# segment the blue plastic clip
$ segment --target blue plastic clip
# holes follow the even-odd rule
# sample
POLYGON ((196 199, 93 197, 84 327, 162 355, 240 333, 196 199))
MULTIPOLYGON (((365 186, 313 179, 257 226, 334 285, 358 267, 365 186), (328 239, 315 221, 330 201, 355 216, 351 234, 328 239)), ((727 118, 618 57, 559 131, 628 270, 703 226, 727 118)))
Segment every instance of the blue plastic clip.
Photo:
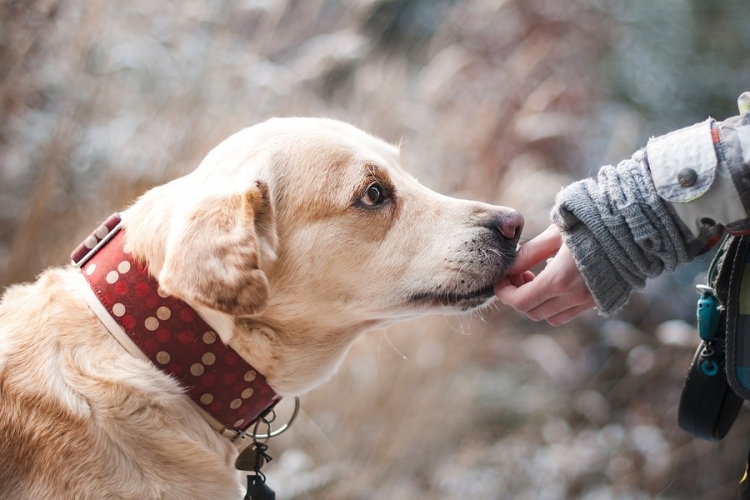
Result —
POLYGON ((719 372, 719 365, 712 360, 708 359, 702 361, 700 365, 702 371, 706 376, 711 377, 716 376, 719 372))
POLYGON ((716 337, 718 330, 720 316, 719 303, 718 299, 715 295, 714 289, 706 285, 697 285, 696 289, 702 294, 697 303, 697 322, 699 334, 702 340, 706 342, 712 342, 716 337))

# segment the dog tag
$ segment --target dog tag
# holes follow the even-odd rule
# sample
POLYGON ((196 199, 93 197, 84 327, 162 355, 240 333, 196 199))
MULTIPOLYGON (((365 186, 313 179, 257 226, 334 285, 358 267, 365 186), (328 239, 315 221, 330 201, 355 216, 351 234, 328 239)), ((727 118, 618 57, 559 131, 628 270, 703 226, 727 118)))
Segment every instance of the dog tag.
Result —
POLYGON ((264 450, 259 450, 257 445, 254 443, 244 448, 238 456, 236 460, 236 469, 244 471, 259 471, 266 463, 264 450))
POLYGON ((243 500, 275 500, 275 493, 265 482, 264 476, 258 474, 256 475, 248 475, 248 484, 247 493, 243 500))

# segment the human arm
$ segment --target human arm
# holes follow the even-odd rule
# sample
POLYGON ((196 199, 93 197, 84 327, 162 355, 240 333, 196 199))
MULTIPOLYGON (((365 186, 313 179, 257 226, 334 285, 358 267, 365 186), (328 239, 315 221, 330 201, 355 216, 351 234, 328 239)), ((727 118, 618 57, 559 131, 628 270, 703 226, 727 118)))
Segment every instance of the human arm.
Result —
POLYGON ((717 124, 712 120, 651 140, 646 148, 615 167, 602 167, 596 183, 591 179, 572 184, 559 193, 552 214, 554 227, 524 245, 532 247, 527 251, 521 250, 511 273, 523 273, 545 258, 557 254, 537 277, 527 275, 520 286, 508 279, 502 280, 495 288, 499 300, 537 320, 545 319, 553 324, 561 324, 596 305, 601 314, 610 316, 625 304, 633 291, 643 288, 647 279, 672 270, 715 243, 724 227, 737 234, 750 229, 747 211, 750 188, 750 115, 744 114, 717 124), (556 249, 547 233, 556 229, 560 236, 556 249), (582 284, 590 292, 588 296, 580 291, 582 284))
POLYGON ((524 272, 548 257, 552 257, 546 268, 534 278, 528 277, 520 287, 505 279, 496 286, 496 296, 503 302, 534 320, 545 320, 555 325, 564 323, 595 306, 605 315, 611 315, 626 303, 632 291, 642 289, 648 279, 674 270, 677 265, 692 260, 683 234, 660 197, 639 154, 617 165, 604 167, 598 173, 597 180, 588 179, 571 184, 558 193, 552 215, 554 224, 538 237, 522 246, 510 274, 524 272))

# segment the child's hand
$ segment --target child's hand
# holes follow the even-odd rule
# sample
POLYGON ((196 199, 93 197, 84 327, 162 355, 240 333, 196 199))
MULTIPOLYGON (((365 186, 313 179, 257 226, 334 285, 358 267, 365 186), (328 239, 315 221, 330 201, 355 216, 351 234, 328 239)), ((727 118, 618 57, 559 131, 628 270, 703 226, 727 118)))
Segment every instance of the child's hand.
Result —
POLYGON ((596 306, 594 301, 568 249, 563 243, 557 226, 551 225, 542 233, 522 246, 515 261, 504 278, 494 285, 495 294, 500 301, 518 311, 524 313, 534 321, 546 320, 549 324, 556 326, 564 324, 596 306), (529 269, 552 256, 544 270, 536 276, 529 269))

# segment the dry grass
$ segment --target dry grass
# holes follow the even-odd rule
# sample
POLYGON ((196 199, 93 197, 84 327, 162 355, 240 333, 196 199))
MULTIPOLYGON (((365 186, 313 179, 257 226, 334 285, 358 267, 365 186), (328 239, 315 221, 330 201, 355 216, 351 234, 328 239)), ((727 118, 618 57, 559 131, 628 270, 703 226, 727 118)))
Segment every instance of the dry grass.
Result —
MULTIPOLYGON (((601 145, 596 158, 627 153, 637 146, 639 125, 626 110, 615 112, 610 129, 585 126, 602 97, 596 67, 611 40, 608 33, 614 22, 596 2, 529 0, 362 0, 170 1, 0 0, 0 12, 0 206, 0 282, 6 284, 31 278, 47 265, 63 264, 70 249, 93 225, 149 187, 193 169, 210 148, 232 132, 272 116, 313 115, 340 118, 402 145, 405 162, 426 185, 446 193, 513 206, 525 212, 529 237, 541 230, 558 187, 581 175, 592 144, 601 145)), ((603 324, 594 318, 557 330, 527 322, 504 310, 493 309, 472 317, 427 319, 368 334, 357 343, 333 381, 303 398, 304 414, 292 431, 270 446, 277 459, 267 470, 281 498, 317 499, 614 498, 733 498, 732 481, 740 475, 750 421, 743 415, 723 445, 694 442, 676 428, 675 405, 692 348, 664 343, 624 322, 603 324)))

